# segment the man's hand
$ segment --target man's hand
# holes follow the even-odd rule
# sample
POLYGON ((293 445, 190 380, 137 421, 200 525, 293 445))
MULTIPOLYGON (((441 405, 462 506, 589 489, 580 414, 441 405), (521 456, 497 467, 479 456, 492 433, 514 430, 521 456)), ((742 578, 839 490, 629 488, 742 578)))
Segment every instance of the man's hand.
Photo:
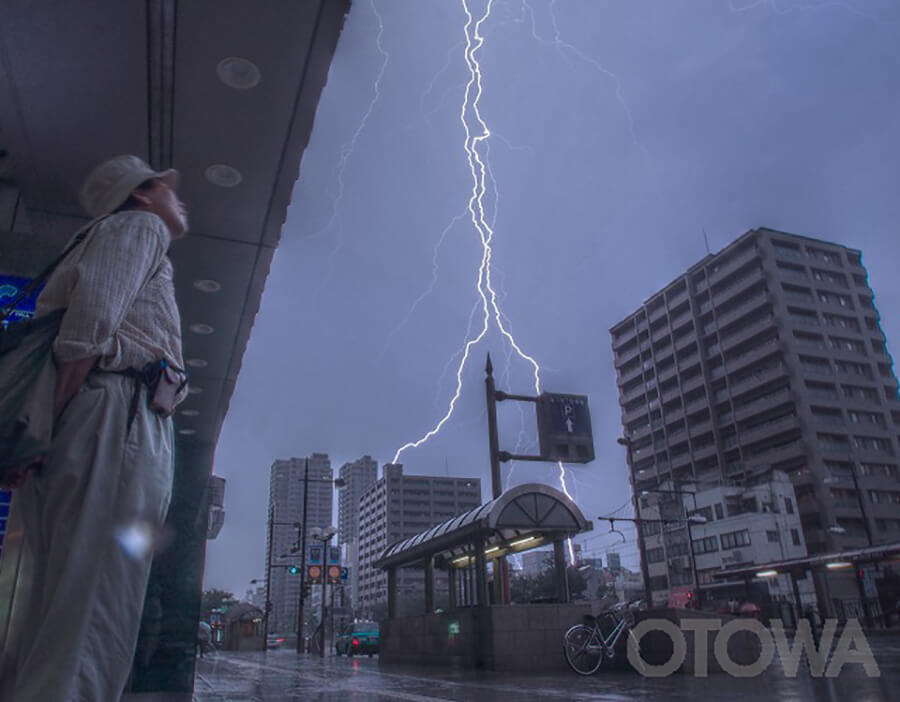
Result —
POLYGON ((99 359, 99 355, 81 360, 58 363, 57 379, 54 398, 54 418, 58 419, 71 399, 78 391, 84 382, 87 376, 99 359))

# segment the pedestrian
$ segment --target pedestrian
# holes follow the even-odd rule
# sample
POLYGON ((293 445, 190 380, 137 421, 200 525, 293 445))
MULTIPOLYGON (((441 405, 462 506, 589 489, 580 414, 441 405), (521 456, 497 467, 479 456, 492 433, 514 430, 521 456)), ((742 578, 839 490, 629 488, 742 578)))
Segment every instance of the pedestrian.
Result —
POLYGON ((22 517, 24 539, 23 560, 32 578, 17 584, 14 640, 7 644, 0 683, 0 698, 23 702, 114 701, 120 698, 132 664, 152 557, 152 535, 161 530, 170 502, 173 472, 173 430, 171 414, 186 394, 179 315, 175 299, 169 245, 187 234, 187 212, 175 193, 178 174, 173 170, 156 172, 136 156, 120 156, 102 163, 87 177, 79 197, 94 222, 86 236, 53 272, 37 302, 36 317, 65 309, 53 349, 58 371, 54 404, 54 438, 38 469, 21 475, 12 506, 22 517))
POLYGON ((208 650, 212 650, 212 632, 211 627, 206 621, 200 621, 198 625, 197 644, 200 658, 204 658, 204 653, 208 650))

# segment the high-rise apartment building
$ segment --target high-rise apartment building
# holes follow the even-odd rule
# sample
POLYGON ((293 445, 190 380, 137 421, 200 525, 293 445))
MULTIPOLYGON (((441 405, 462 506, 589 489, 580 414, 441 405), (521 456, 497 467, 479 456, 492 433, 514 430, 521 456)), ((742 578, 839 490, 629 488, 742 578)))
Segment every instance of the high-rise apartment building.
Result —
MULTIPOLYGON (((307 551, 298 549, 298 529, 293 525, 303 523, 305 458, 291 458, 284 460, 276 460, 271 467, 269 500, 272 538, 266 549, 267 576, 271 579, 270 593, 272 605, 268 630, 273 633, 296 633, 297 610, 299 599, 299 576, 289 573, 288 564, 302 565, 302 554, 307 551)), ((309 456, 308 490, 306 527, 308 532, 314 527, 324 528, 332 525, 333 474, 328 454, 314 453, 309 456)))
MULTIPOLYGON (((372 566, 387 546, 414 535, 464 512, 478 507, 481 503, 481 486, 479 478, 463 478, 405 475, 401 464, 385 464, 382 477, 360 499, 360 548, 359 611, 366 616, 372 616, 378 606, 387 603, 387 578, 385 572, 372 566)), ((401 600, 424 593, 424 581, 420 572, 407 574, 400 568, 397 582, 401 600)), ((436 577, 436 590, 446 589, 446 578, 436 577)))
POLYGON ((623 427, 631 442, 632 483, 639 492, 670 480, 677 484, 754 484, 779 470, 787 473, 793 482, 805 543, 811 554, 900 540, 900 405, 897 380, 859 251, 836 244, 763 228, 749 231, 719 253, 706 257, 645 302, 639 309, 611 328, 623 427))
POLYGON ((339 493, 338 514, 338 543, 359 542, 359 501, 364 493, 375 483, 378 477, 378 463, 368 454, 354 461, 343 464, 339 471, 339 476, 344 482, 339 493))
POLYGON ((338 543, 345 546, 344 550, 349 572, 346 595, 349 595, 350 604, 354 606, 358 600, 359 566, 359 504, 363 494, 374 485, 377 479, 378 463, 370 456, 366 455, 354 461, 343 464, 338 475, 344 482, 339 492, 338 513, 338 543))

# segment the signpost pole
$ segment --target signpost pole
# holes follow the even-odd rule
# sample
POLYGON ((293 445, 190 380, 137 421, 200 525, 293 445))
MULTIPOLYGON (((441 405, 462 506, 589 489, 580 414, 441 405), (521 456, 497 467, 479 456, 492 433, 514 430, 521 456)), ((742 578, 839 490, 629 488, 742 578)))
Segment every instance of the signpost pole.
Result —
POLYGON ((491 469, 492 491, 492 497, 496 500, 502 493, 502 489, 500 469, 499 439, 498 434, 496 410, 496 389, 492 373, 493 369, 491 358, 488 352, 486 367, 486 391, 491 469))

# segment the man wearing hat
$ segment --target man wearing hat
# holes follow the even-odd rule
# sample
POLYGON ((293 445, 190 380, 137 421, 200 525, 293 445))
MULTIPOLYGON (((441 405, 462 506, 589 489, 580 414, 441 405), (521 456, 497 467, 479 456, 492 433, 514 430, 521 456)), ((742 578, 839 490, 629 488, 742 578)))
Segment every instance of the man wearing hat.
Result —
POLYGON ((161 533, 171 494, 173 463, 172 418, 150 408, 145 388, 130 373, 162 359, 175 368, 183 368, 179 311, 175 301, 172 265, 167 255, 170 244, 187 232, 186 210, 175 194, 176 171, 156 172, 136 156, 119 156, 103 163, 88 176, 80 193, 81 204, 94 220, 86 236, 53 272, 37 302, 37 317, 62 308, 66 310, 53 348, 58 367, 53 444, 39 469, 24 476, 14 498, 24 525, 27 582, 20 582, 14 618, 18 639, 6 652, 16 660, 7 662, 3 691, 18 702, 86 700, 118 701, 131 668, 155 539, 161 533))

